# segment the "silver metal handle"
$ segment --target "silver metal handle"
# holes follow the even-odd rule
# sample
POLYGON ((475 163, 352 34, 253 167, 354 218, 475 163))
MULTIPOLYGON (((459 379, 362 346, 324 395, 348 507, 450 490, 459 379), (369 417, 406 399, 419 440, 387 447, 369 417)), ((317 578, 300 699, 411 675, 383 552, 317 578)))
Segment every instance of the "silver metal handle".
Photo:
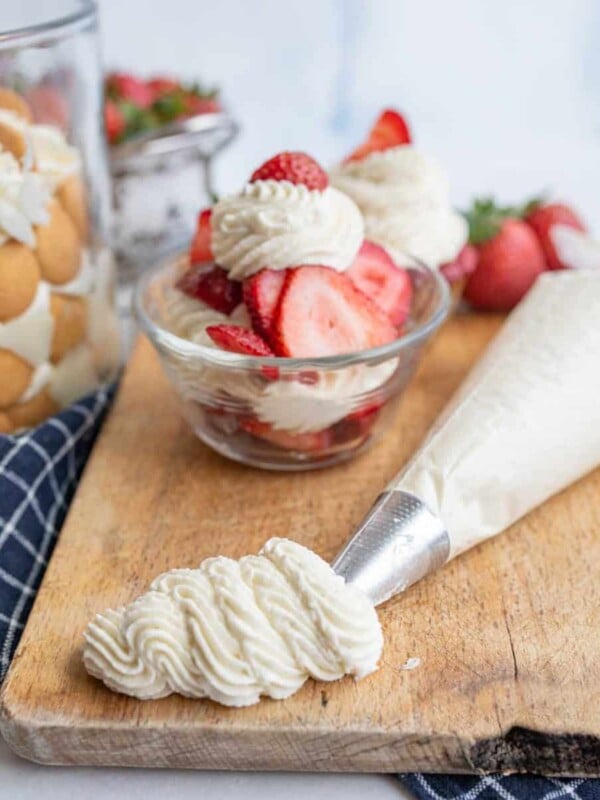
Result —
POLYGON ((355 533, 332 563, 334 571, 363 592, 376 606, 402 591, 446 562, 450 551, 449 535, 442 522, 419 498, 407 492, 391 488, 381 494, 359 526, 355 533))

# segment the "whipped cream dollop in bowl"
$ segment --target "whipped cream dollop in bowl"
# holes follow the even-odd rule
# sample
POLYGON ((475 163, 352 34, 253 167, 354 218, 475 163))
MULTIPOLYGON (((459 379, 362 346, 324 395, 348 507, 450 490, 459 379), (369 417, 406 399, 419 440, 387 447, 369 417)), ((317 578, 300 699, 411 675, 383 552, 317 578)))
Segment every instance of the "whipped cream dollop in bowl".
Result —
MULTIPOLYGON (((393 418, 397 403, 423 353, 424 345, 445 319, 450 307, 450 293, 444 277, 417 261, 407 270, 411 295, 410 310, 393 336, 382 345, 330 355, 288 357, 232 352, 214 343, 215 331, 229 332, 233 327, 243 342, 246 332, 251 344, 255 337, 252 318, 244 301, 248 288, 247 281, 236 283, 225 284, 230 295, 218 294, 218 301, 228 300, 219 309, 184 291, 183 277, 191 270, 188 254, 179 254, 146 273, 139 282, 134 299, 134 311, 139 324, 157 352, 165 372, 180 401, 181 409, 197 437, 220 454, 245 464, 272 470, 304 470, 331 465, 353 457, 378 437, 393 418)), ((310 327, 323 310, 317 301, 298 311, 300 327, 310 346, 312 334, 318 338, 319 328, 310 327)), ((303 275, 313 269, 320 277, 339 279, 341 266, 302 266, 303 275)), ((295 270, 286 269, 287 279, 295 270)), ((338 300, 332 293, 331 304, 338 300)))

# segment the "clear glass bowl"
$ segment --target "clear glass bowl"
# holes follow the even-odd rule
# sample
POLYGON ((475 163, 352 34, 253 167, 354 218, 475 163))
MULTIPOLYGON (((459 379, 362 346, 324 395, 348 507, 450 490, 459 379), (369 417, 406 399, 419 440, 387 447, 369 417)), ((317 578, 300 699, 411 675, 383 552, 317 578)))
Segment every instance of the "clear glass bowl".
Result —
POLYGON ((164 369, 179 397, 183 413, 198 437, 220 454, 245 464, 267 469, 296 471, 328 466, 349 459, 362 450, 386 429, 398 400, 418 364, 426 343, 447 316, 450 306, 450 294, 445 278, 423 266, 410 269, 414 292, 412 311, 402 336, 386 346, 347 355, 316 358, 261 358, 234 354, 176 335, 171 300, 174 283, 188 265, 187 257, 180 256, 142 277, 135 294, 134 309, 138 322, 158 352, 164 369))

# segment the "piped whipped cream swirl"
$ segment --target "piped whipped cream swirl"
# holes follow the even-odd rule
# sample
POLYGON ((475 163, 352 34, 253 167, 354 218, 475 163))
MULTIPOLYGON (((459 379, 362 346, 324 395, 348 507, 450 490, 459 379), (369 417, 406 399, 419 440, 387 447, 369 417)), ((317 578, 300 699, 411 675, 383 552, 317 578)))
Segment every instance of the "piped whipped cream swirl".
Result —
POLYGON ((352 198, 365 217, 365 236, 385 247, 399 263, 409 263, 412 255, 433 268, 453 260, 467 241, 468 230, 466 220, 450 206, 448 179, 444 172, 434 160, 407 144, 369 155, 362 160, 347 162, 333 169, 330 176, 332 184, 352 198))
POLYGON ((286 181, 265 180, 247 184, 239 194, 223 198, 215 205, 211 219, 213 252, 216 260, 229 274, 232 279, 241 280, 265 268, 279 270, 304 264, 321 264, 342 272, 351 265, 364 237, 364 224, 359 210, 351 199, 333 187, 320 191, 286 181))
POLYGON ((222 556, 205 560, 198 569, 173 570, 158 577, 146 593, 126 607, 98 614, 86 629, 83 659, 86 669, 112 690, 143 699, 161 698, 175 692, 191 698, 209 698, 227 706, 245 706, 257 703, 262 695, 281 700, 296 692, 309 677, 331 681, 350 673, 358 679, 376 670, 383 644, 382 633, 374 607, 366 597, 340 577, 315 553, 287 539, 269 539, 258 556, 246 556, 237 561, 222 556))

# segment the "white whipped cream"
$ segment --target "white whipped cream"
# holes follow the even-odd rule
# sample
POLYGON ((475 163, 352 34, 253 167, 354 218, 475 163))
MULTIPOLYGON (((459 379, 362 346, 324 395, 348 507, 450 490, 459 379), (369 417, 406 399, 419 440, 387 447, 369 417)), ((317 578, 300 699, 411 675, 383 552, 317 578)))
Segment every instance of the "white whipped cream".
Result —
POLYGON ((36 240, 33 226, 46 224, 49 220, 48 205, 50 198, 50 189, 39 174, 21 169, 18 162, 10 152, 0 150, 0 246, 11 237, 33 249, 36 240))
POLYGON ((550 236, 560 261, 565 266, 576 269, 600 269, 600 241, 594 239, 586 233, 569 226, 557 224, 550 229, 550 236))
POLYGON ((49 360, 54 321, 50 309, 50 289, 47 283, 40 280, 37 291, 31 304, 22 314, 4 323, 0 322, 0 349, 9 349, 26 361, 36 366, 49 360))
POLYGON ((318 432, 338 422, 365 403, 365 393, 373 391, 383 386, 395 372, 399 360, 393 358, 373 366, 361 365, 320 372, 316 377, 316 382, 307 384, 283 379, 273 382, 265 382, 252 403, 254 412, 261 421, 269 423, 273 428, 298 433, 318 432))
POLYGON ((419 497, 442 519, 451 535, 451 557, 502 531, 532 509, 600 464, 600 324, 600 272, 574 270, 543 274, 523 302, 517 307, 435 424, 423 445, 403 471, 394 485, 419 497))
POLYGON ((214 206, 211 219, 212 235, 212 249, 216 260, 229 274, 232 279, 242 280, 266 267, 277 270, 304 264, 321 264, 340 271, 347 269, 352 263, 364 238, 364 226, 360 212, 352 200, 331 186, 321 191, 284 181, 265 180, 247 184, 239 194, 223 198, 214 206))
POLYGON ((330 177, 332 184, 352 198, 365 216, 365 236, 386 248, 398 263, 409 263, 412 255, 434 269, 454 259, 467 241, 468 227, 464 218, 450 206, 448 178, 436 162, 408 144, 368 155, 364 159, 345 163, 332 170, 330 177))
POLYGON ((32 147, 34 164, 36 169, 54 189, 58 188, 67 178, 81 172, 81 157, 77 148, 68 144, 63 133, 56 127, 49 125, 35 124, 29 126, 29 131, 32 147))
MULTIPOLYGON (((225 393, 231 399, 230 410, 251 411, 258 419, 271 425, 276 429, 296 433, 320 431, 339 421, 365 402, 365 393, 375 391, 389 380, 395 371, 399 361, 394 358, 373 366, 361 365, 319 372, 314 383, 303 383, 298 380, 287 380, 283 377, 274 381, 256 373, 197 363, 175 363, 172 368, 181 392, 187 399, 212 404, 217 393, 225 393)), ((185 294, 175 287, 165 286, 163 312, 166 325, 176 335, 202 345, 217 347, 206 332, 207 326, 221 324, 239 325, 250 330, 251 324, 245 305, 241 304, 228 316, 185 294)))
POLYGON ((86 630, 83 658, 86 669, 112 690, 143 699, 159 698, 175 693, 194 698, 209 698, 228 706, 247 706, 258 702, 261 696, 283 699, 297 691, 309 677, 331 681, 348 674, 360 678, 376 670, 384 641, 374 606, 357 589, 344 583, 322 559, 308 549, 286 539, 269 539, 258 556, 247 556, 237 561, 222 556, 205 560, 198 569, 173 570, 156 578, 148 592, 124 608, 97 615, 86 630))

